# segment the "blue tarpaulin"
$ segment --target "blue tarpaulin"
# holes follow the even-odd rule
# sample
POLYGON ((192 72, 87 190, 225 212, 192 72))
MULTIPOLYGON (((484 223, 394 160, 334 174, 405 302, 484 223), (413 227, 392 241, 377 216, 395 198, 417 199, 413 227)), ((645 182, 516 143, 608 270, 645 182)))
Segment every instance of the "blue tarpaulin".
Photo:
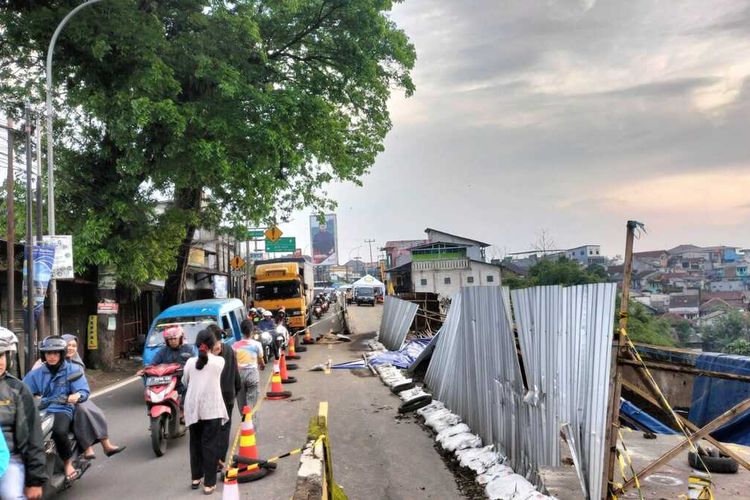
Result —
POLYGON ((627 400, 625 399, 621 399, 620 413, 625 415, 636 422, 645 429, 657 434, 677 434, 677 432, 660 422, 649 414, 627 400))
MULTIPOLYGON (((750 383, 699 376, 695 378, 689 420, 700 427, 706 424, 734 406, 750 397, 750 383)), ((717 353, 704 353, 697 357, 695 366, 699 369, 745 375, 750 375, 750 357, 717 353)), ((746 411, 710 435, 721 441, 746 445, 750 445, 750 411, 746 411)))
MULTIPOLYGON (((376 366, 386 364, 390 364, 399 368, 405 369, 410 367, 425 349, 432 339, 426 338, 424 339, 417 339, 410 341, 399 351, 385 351, 369 359, 369 365, 376 366)), ((347 369, 364 368, 364 361, 352 361, 333 365, 332 369, 347 369)))

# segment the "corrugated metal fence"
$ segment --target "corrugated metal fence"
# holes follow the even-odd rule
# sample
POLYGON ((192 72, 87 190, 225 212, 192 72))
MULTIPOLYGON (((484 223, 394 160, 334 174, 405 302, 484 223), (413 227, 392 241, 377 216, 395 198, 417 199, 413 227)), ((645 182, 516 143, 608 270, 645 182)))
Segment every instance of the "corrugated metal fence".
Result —
POLYGON ((604 439, 608 393, 610 347, 613 333, 616 287, 613 283, 570 287, 537 287, 510 292, 496 287, 466 287, 455 297, 443 327, 425 379, 434 396, 456 413, 487 443, 493 443, 499 452, 505 455, 514 469, 539 485, 538 470, 539 466, 558 466, 560 459, 560 434, 563 424, 569 424, 572 430, 574 451, 581 462, 581 472, 591 498, 599 498, 605 444, 604 439), (515 317, 522 362, 518 358, 512 317, 515 317))
POLYGON ((384 303, 383 317, 381 323, 378 340, 388 349, 393 351, 401 349, 409 329, 413 321, 418 308, 417 304, 405 301, 392 296, 385 296, 384 303))

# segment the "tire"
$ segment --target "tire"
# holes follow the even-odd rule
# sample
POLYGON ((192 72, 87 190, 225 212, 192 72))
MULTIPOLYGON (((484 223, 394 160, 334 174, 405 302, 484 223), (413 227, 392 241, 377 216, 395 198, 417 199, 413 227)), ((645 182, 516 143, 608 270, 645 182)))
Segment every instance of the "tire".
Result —
POLYGON ((695 452, 689 452, 688 457, 688 464, 694 469, 715 473, 725 473, 730 474, 738 472, 738 463, 730 457, 718 457, 705 455, 701 455, 700 460, 695 452))
POLYGON ((151 440, 152 448, 156 456, 159 457, 163 456, 166 451, 167 445, 167 429, 166 418, 163 414, 161 417, 151 418, 151 440))
POLYGON ((400 406, 398 410, 398 414, 408 413, 419 409, 426 406, 432 402, 432 395, 423 395, 407 401, 403 402, 400 406))

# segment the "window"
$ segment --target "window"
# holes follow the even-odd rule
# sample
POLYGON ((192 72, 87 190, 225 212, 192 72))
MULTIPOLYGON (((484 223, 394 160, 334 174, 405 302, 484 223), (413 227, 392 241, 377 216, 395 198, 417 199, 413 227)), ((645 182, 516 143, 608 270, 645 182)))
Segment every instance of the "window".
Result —
POLYGON ((445 277, 444 280, 444 284, 451 284, 451 278, 449 277, 445 277))
POLYGON ((228 315, 229 314, 226 314, 222 316, 222 329, 226 331, 231 331, 231 327, 230 322, 228 315))
POLYGON ((474 277, 472 276, 468 276, 467 279, 467 283, 474 283, 474 277))
POLYGON ((420 285, 423 286, 427 286, 427 279, 423 278, 420 281, 420 285))
POLYGON ((581 256, 585 255, 585 254, 584 250, 581 250, 580 253, 581 256))
POLYGON ((486 279, 487 282, 489 283, 494 282, 494 276, 492 275, 488 275, 486 279))
POLYGON ((397 276, 396 278, 396 282, 397 286, 403 286, 403 277, 401 276, 397 276))

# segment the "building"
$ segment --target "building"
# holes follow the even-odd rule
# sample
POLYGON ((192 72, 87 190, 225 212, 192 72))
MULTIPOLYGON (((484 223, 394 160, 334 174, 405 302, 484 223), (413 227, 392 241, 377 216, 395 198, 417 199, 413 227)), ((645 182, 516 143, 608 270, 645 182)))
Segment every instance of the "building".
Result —
POLYGON ((387 277, 396 293, 427 292, 435 293, 443 297, 452 297, 460 287, 486 285, 501 286, 501 269, 499 265, 487 263, 485 259, 485 250, 489 244, 431 228, 426 228, 427 240, 408 240, 401 242, 388 242, 384 248, 389 263, 397 262, 395 266, 391 265, 387 270, 387 277))
POLYGON ((674 294, 670 296, 670 300, 668 312, 678 315, 686 319, 694 319, 698 317, 700 312, 700 296, 696 293, 694 294, 674 294))
POLYGON ((606 265, 607 261, 606 257, 601 255, 600 245, 585 245, 566 250, 564 255, 571 260, 575 260, 585 267, 594 264, 606 265))

